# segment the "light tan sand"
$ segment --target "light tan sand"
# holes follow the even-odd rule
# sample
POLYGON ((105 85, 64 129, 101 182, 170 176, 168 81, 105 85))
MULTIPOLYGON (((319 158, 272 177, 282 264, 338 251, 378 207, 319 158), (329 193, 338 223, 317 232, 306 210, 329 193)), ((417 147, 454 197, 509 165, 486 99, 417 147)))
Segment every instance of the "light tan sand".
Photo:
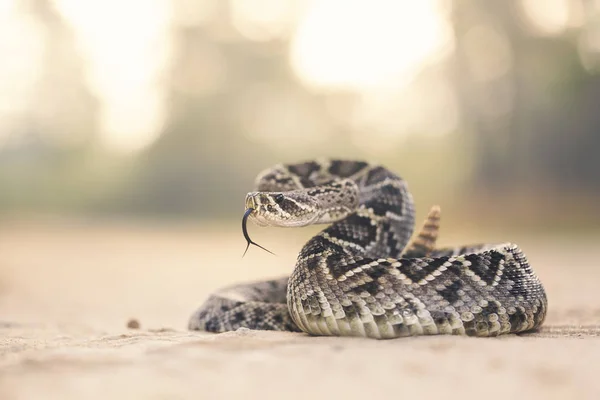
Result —
MULTIPOLYGON (((454 337, 426 337, 381 341, 359 339, 310 337, 303 334, 243 331, 217 335, 185 331, 188 316, 210 291, 225 284, 281 275, 289 272, 301 242, 311 233, 255 232, 254 237, 279 255, 274 257, 253 248, 245 259, 240 258, 245 243, 236 228, 224 230, 176 226, 132 227, 62 223, 47 226, 15 224, 0 228, 0 399, 208 399, 231 398, 264 399, 315 398, 368 399, 466 399, 600 399, 600 268, 597 238, 584 241, 518 239, 547 288, 551 306, 545 330, 537 334, 489 339, 454 337), (125 327, 132 317, 142 325, 138 331, 125 327)), ((492 241, 507 238, 484 237, 492 241)))

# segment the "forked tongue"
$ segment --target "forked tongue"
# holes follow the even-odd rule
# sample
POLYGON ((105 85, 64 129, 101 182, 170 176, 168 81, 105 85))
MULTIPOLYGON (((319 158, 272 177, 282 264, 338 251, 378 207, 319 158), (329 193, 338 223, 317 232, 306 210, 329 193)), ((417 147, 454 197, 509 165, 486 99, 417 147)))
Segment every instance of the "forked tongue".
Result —
POLYGON ((248 208, 245 212, 242 219, 242 230, 244 237, 245 238, 247 242, 247 246, 244 252, 242 257, 244 257, 248 250, 251 244, 256 246, 262 249, 271 254, 275 255, 275 254, 262 246, 251 240, 248 233, 247 228, 247 222, 248 218, 250 215, 254 210, 253 208, 248 208))

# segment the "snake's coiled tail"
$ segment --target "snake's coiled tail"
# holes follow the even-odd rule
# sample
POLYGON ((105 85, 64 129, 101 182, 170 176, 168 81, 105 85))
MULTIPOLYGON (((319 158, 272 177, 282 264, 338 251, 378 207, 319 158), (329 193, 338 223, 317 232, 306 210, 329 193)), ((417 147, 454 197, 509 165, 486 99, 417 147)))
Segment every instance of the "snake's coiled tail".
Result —
POLYGON ((228 288, 215 293, 191 318, 189 328, 218 332, 240 328, 302 331, 316 335, 361 336, 381 339, 424 334, 465 334, 475 336, 492 336, 535 329, 541 325, 546 314, 547 300, 543 287, 521 250, 514 244, 472 246, 442 249, 435 249, 441 211, 436 207, 432 208, 420 232, 408 246, 414 224, 414 210, 412 198, 404 181, 385 168, 356 161, 331 160, 276 166, 259 175, 256 192, 248 193, 246 204, 252 211, 249 218, 261 226, 303 226, 316 223, 333 223, 303 246, 290 278, 228 288))

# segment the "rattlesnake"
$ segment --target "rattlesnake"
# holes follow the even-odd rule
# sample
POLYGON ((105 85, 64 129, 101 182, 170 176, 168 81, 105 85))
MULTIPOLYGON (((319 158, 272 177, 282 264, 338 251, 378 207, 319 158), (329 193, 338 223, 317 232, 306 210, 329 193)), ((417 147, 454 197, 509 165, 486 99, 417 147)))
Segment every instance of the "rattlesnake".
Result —
POLYGON ((414 226, 414 209, 412 197, 404 180, 384 167, 358 161, 324 160, 288 165, 277 165, 261 173, 257 179, 257 191, 248 193, 245 202, 248 217, 258 225, 292 227, 320 223, 332 223, 329 227, 310 239, 302 249, 290 277, 229 287, 216 292, 194 313, 189 322, 189 329, 222 332, 244 328, 270 330, 303 331, 313 335, 360 336, 380 339, 429 334, 464 334, 474 336, 493 336, 536 329, 543 323, 547 308, 547 299, 543 286, 520 249, 514 244, 486 245, 435 249, 440 209, 432 208, 419 235, 408 245, 414 226))

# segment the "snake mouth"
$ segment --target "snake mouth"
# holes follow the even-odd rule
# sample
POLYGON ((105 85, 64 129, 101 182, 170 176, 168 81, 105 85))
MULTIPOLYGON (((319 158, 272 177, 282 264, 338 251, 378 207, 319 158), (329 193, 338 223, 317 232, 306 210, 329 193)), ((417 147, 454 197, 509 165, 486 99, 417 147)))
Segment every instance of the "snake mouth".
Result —
POLYGON ((269 220, 265 217, 264 212, 264 205, 260 198, 258 198, 258 192, 251 192, 246 195, 245 202, 245 206, 246 210, 244 219, 248 219, 248 218, 258 226, 263 227, 270 226, 269 220), (252 212, 248 212, 251 208, 252 212), (246 212, 248 214, 246 217, 246 212))
POLYGON ((245 205, 246 211, 250 209, 256 210, 254 209, 258 208, 255 206, 257 206, 254 200, 254 197, 251 192, 246 195, 245 201, 245 205))

